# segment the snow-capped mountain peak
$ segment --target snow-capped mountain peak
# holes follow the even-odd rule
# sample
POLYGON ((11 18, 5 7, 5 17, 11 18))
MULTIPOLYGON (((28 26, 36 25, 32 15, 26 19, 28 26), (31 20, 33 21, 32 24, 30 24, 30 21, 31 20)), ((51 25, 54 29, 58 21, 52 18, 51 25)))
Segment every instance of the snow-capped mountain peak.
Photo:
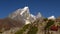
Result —
POLYGON ((29 11, 29 8, 28 7, 24 7, 21 13, 20 14, 21 16, 24 12, 29 11))
POLYGON ((49 19, 53 19, 54 21, 55 17, 53 16, 47 18, 49 19))
POLYGON ((32 14, 30 14, 29 9, 28 7, 23 7, 25 8, 19 9, 17 10, 8 16, 10 18, 16 20, 20 20, 26 22, 25 25, 27 23, 28 25, 28 21, 29 23, 34 21, 35 19, 36 21, 36 16, 35 16, 32 14))
POLYGON ((38 18, 42 17, 41 13, 39 11, 36 17, 38 18))
POLYGON ((36 16, 32 14, 30 16, 35 20, 36 20, 36 16))

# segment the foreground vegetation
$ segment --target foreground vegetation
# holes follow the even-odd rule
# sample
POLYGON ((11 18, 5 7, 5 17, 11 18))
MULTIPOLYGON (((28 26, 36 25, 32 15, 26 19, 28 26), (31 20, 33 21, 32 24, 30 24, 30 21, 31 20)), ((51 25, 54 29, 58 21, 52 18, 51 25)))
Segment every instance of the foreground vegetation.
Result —
MULTIPOLYGON (((40 24, 40 21, 39 23, 40 20, 37 20, 33 23, 25 25, 22 29, 21 29, 14 34, 37 34, 37 33, 39 29, 38 28, 40 24), (26 31, 27 31, 27 32, 26 33, 26 31)), ((49 20, 46 18, 47 19, 42 19, 45 21, 46 25, 45 24, 44 29, 45 33, 43 34, 51 34, 49 33, 49 29, 50 29, 53 24, 54 26, 55 21, 54 23, 54 20, 49 20), (47 33, 45 32, 48 31, 47 33)), ((58 24, 60 24, 59 22, 58 24)))

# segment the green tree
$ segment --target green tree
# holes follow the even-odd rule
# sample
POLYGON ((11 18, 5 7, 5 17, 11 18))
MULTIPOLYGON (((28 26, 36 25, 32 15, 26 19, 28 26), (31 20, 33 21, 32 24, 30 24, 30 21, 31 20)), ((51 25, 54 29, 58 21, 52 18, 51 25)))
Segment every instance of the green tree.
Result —
POLYGON ((34 26, 31 26, 31 27, 27 33, 28 34, 36 34, 38 30, 38 27, 34 26))
POLYGON ((46 34, 46 30, 48 29, 48 34, 49 34, 49 30, 50 26, 54 24, 54 21, 52 20, 48 20, 48 22, 44 29, 45 30, 45 34, 46 34))
POLYGON ((44 21, 48 21, 48 19, 46 18, 44 18, 44 21))
POLYGON ((27 30, 30 24, 25 25, 22 29, 21 29, 14 34, 23 34, 26 30, 26 28, 27 30))
POLYGON ((58 24, 60 27, 60 22, 58 24))

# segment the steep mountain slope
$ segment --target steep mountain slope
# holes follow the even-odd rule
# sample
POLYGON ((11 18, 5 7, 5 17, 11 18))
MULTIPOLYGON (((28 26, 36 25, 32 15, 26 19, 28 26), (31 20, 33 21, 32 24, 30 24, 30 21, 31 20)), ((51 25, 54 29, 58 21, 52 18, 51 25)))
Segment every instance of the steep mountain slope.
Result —
POLYGON ((42 26, 41 27, 41 23, 43 23, 43 19, 38 19, 33 22, 33 23, 25 25, 22 29, 18 30, 15 34, 37 34, 41 33, 40 30, 43 30, 44 25, 42 26))
POLYGON ((15 27, 21 27, 25 24, 21 22, 23 21, 19 21, 13 20, 9 18, 5 18, 5 19, 0 20, 0 30, 5 29, 3 30, 8 30, 15 27))

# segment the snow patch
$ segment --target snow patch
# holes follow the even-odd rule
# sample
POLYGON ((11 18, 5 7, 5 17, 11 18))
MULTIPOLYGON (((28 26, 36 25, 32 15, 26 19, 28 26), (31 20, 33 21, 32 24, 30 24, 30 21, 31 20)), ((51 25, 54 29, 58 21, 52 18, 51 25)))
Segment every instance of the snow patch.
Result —
POLYGON ((53 16, 47 18, 50 19, 55 20, 55 17, 53 16))

